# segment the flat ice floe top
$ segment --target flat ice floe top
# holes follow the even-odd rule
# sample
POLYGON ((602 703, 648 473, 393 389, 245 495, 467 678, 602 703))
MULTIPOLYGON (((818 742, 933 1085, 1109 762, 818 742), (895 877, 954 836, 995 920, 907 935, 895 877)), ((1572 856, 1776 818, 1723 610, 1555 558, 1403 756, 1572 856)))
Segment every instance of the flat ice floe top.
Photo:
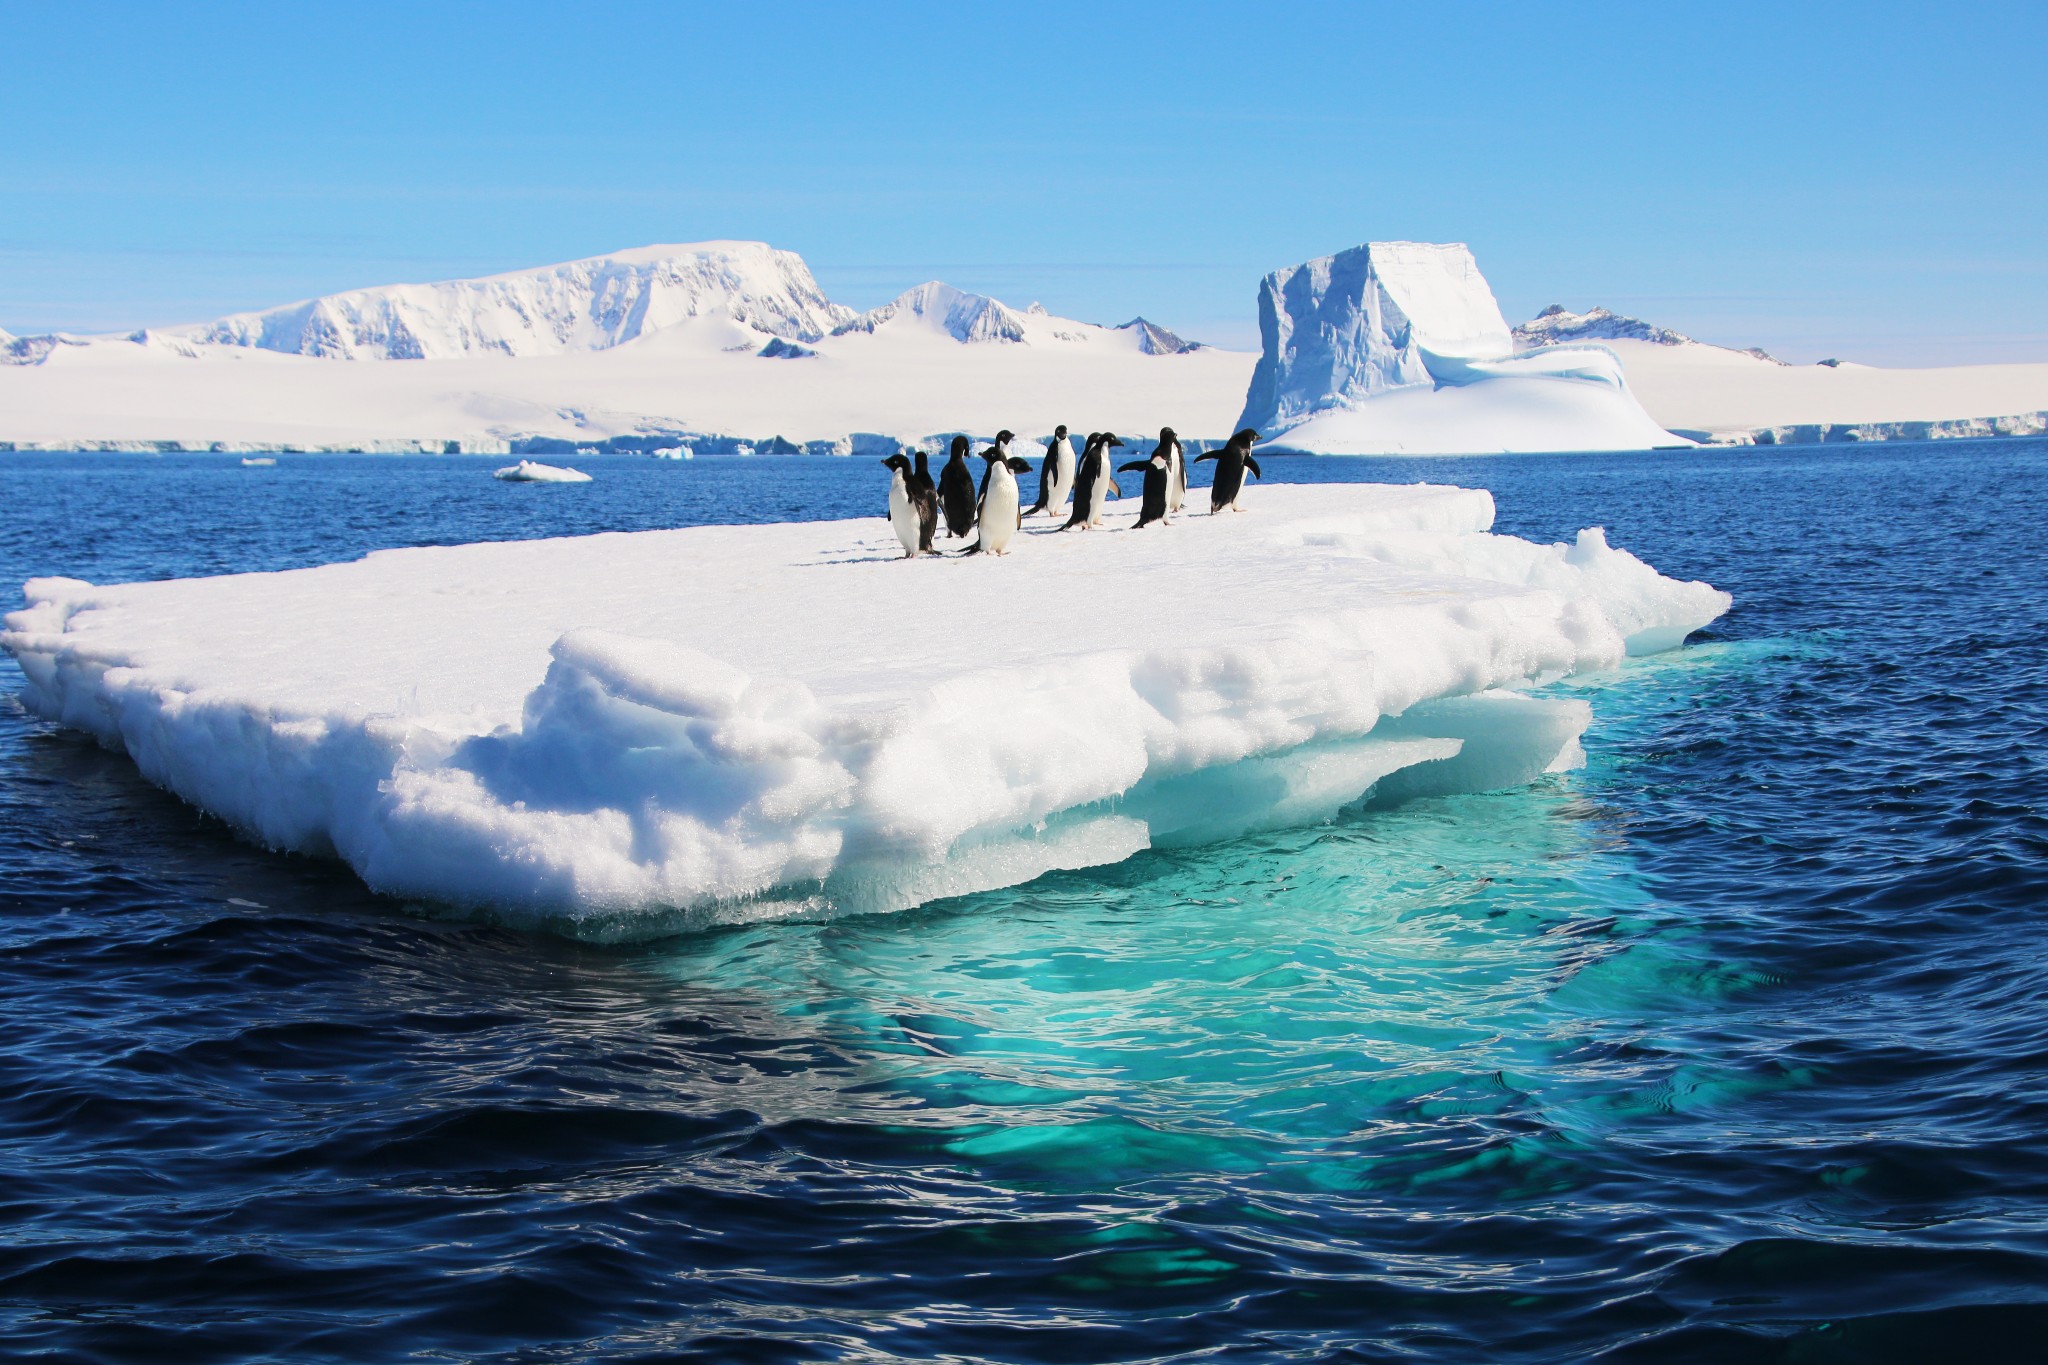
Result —
POLYGON ((1580 703, 1522 699, 1495 692, 1673 645, 1727 608, 1725 593, 1666 579, 1590 531, 1569 548, 1493 536, 1486 492, 1427 486, 1253 486, 1242 513, 1132 531, 1133 498, 1096 531, 1057 533, 1034 517, 1006 556, 905 559, 885 520, 723 527, 388 551, 316 569, 108 587, 35 579, 0 640, 24 665, 28 706, 126 749, 152 778, 274 847, 337 853, 377 887, 615 935, 690 918, 896 906, 1126 856, 1148 845, 1325 818, 1378 784, 1429 790, 1510 785, 1571 759, 1588 717, 1580 703))

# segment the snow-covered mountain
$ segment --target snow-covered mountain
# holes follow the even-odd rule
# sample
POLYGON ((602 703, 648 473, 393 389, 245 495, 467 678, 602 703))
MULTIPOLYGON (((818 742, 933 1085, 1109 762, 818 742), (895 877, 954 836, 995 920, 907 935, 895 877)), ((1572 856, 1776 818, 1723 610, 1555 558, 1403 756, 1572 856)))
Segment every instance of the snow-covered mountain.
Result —
MULTIPOLYGON (((1709 345, 1677 331, 1662 327, 1597 306, 1585 313, 1573 313, 1560 304, 1552 304, 1534 318, 1515 327, 1512 334, 1517 350, 1526 350, 1548 345, 1576 342, 1627 340, 1666 346, 1709 345)), ((1776 364, 1785 364, 1760 348, 1744 348, 1737 352, 1776 364)))
POLYGON ((904 292, 891 302, 844 320, 833 329, 833 336, 855 333, 874 334, 884 330, 937 330, 962 343, 996 342, 1019 343, 1027 340, 1026 324, 1021 316, 993 298, 963 291, 938 281, 929 281, 904 292))
POLYGON ((1138 339, 1140 351, 1149 355, 1179 354, 1200 349, 1201 343, 1187 341, 1171 331, 1140 316, 1113 329, 1119 331, 1133 331, 1138 339))
POLYGON ((826 298, 800 256, 756 242, 721 241, 647 247, 535 269, 480 278, 354 290, 264 311, 232 315, 207 325, 171 332, 205 344, 257 348, 290 354, 346 359, 447 359, 482 355, 533 356, 607 349, 691 319, 718 316, 765 336, 814 342, 853 314, 826 298))
POLYGON ((833 330, 833 338, 861 336, 947 338, 960 344, 1014 344, 1056 349, 1087 344, 1101 351, 1152 356, 1173 356, 1205 349, 1141 317, 1113 327, 1055 316, 1037 302, 1019 311, 989 296, 964 291, 939 281, 930 281, 908 290, 890 302, 853 317, 833 330))

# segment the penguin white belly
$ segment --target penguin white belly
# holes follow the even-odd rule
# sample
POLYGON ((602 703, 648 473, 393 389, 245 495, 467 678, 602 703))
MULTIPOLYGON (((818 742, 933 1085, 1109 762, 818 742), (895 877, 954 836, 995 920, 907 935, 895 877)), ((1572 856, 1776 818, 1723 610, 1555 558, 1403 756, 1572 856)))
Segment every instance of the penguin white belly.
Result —
POLYGON ((1061 440, 1055 444, 1049 458, 1053 459, 1053 481, 1048 500, 1048 511, 1056 516, 1066 509, 1072 494, 1075 475, 1075 456, 1069 440, 1061 440))
POLYGON ((1090 527, 1099 526, 1104 512, 1111 479, 1110 473, 1106 469, 1098 475, 1088 491, 1084 524, 1090 527))
POLYGON ((992 468, 989 486, 981 508, 980 523, 980 548, 985 553, 1001 555, 1016 532, 1019 516, 1019 490, 1013 473, 1000 463, 992 468))
POLYGON ((903 474, 899 471, 893 475, 888 502, 890 524, 909 555, 917 555, 921 539, 921 528, 918 513, 911 501, 903 474))
POLYGON ((1184 451, 1179 442, 1175 440, 1169 460, 1167 491, 1167 511, 1180 512, 1185 499, 1187 483, 1184 451))

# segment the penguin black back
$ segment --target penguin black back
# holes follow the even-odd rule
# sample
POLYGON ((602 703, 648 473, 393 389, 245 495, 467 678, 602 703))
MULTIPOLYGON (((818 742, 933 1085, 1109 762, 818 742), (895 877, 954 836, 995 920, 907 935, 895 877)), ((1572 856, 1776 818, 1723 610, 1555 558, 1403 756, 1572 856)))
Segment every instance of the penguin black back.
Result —
POLYGON ((970 443, 966 436, 953 437, 948 460, 939 477, 937 490, 946 525, 951 536, 964 537, 975 525, 978 498, 975 481, 966 461, 970 443))
POLYGON ((1155 521, 1164 522, 1168 512, 1168 493, 1171 470, 1170 459, 1171 444, 1165 444, 1158 448, 1145 460, 1131 462, 1119 467, 1119 472, 1143 471, 1144 477, 1141 511, 1135 528, 1140 529, 1155 521))
POLYGON ((1248 428, 1239 431, 1219 450, 1197 457, 1196 462, 1216 460, 1217 468, 1212 487, 1212 514, 1225 510, 1239 510, 1236 505, 1247 468, 1254 477, 1262 477, 1262 471, 1251 454, 1251 447, 1259 438, 1259 433, 1248 428))

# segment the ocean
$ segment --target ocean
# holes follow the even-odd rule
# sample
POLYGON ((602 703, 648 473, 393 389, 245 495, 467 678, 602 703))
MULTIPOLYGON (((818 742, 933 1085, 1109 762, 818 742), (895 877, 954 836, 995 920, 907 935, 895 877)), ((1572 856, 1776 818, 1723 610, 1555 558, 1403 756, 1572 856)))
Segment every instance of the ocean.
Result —
MULTIPOLYGON (((1171 851, 890 915, 758 924, 612 947, 482 925, 372 894, 337 864, 264 852, 146 783, 127 760, 22 712, 11 660, 0 677, 0 1346, 10 1357, 78 1361, 1884 1361, 2040 1359, 2048 1350, 2048 601, 2048 441, 2008 441, 1421 460, 1262 459, 1270 481, 1442 481, 1492 489, 1502 531, 1548 542, 1592 524, 1663 572, 1732 591, 1735 608, 1684 649, 1557 685, 1594 705, 1586 768, 1515 791, 1365 807, 1326 825, 1171 851)), ((886 475, 871 459, 575 457, 590 485, 504 485, 487 476, 503 458, 292 456, 252 469, 231 456, 0 454, 0 584, 59 574, 100 582, 301 567, 388 547, 698 524, 881 515, 886 475)))

